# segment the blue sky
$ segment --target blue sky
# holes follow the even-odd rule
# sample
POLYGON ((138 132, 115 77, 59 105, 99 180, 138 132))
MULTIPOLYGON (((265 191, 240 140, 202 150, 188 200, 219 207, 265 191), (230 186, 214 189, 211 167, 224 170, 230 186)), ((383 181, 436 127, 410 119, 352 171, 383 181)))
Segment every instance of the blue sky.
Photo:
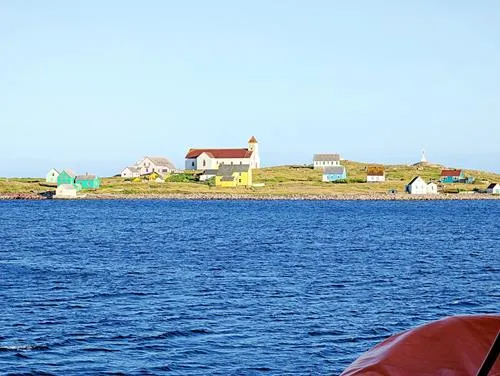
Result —
POLYGON ((0 2, 0 176, 42 176, 51 166, 104 175, 115 174, 144 155, 164 155, 182 168, 184 155, 190 147, 244 147, 252 134, 260 141, 261 158, 264 165, 310 163, 314 152, 339 152, 348 160, 391 163, 411 163, 417 161, 424 146, 429 160, 451 166, 500 171, 500 1, 487 1, 311 0, 116 1, 25 1, 0 2))

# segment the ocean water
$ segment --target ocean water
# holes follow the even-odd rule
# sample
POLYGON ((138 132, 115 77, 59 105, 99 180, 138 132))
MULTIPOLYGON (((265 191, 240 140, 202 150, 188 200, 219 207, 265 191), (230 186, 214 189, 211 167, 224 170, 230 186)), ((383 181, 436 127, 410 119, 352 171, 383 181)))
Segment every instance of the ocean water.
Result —
POLYGON ((496 201, 367 202, 363 201, 94 201, 4 201, 0 204, 0 374, 14 374, 241 375, 281 375, 338 374, 365 350, 394 333, 447 315, 500 312, 500 204, 496 201))

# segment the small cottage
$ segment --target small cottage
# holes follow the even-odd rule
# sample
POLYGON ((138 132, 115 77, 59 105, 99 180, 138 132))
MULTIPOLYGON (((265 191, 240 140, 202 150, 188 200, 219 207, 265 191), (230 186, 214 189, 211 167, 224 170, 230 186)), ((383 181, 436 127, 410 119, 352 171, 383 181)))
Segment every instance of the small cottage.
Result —
POLYGON ((440 182, 445 183, 453 183, 463 181, 465 180, 465 178, 463 170, 457 169, 443 169, 441 172, 440 182))
POLYGON ((100 186, 100 180, 97 176, 93 175, 85 174, 87 175, 82 175, 76 176, 75 180, 75 184, 77 188, 84 189, 98 189, 100 186))
POLYGON ((487 193, 494 194, 500 194, 500 184, 498 183, 491 183, 487 188, 487 193))
POLYGON ((215 185, 218 187, 231 187, 244 186, 248 187, 252 185, 252 170, 249 164, 235 165, 230 165, 222 164, 219 168, 216 175, 215 180, 215 185))
POLYGON ((380 166, 371 166, 367 168, 367 182, 384 182, 385 180, 385 171, 384 167, 380 166))
POLYGON ((429 182, 428 184, 427 182, 427 194, 437 194, 438 192, 438 188, 437 184, 433 182, 429 182))
POLYGON ((323 169, 327 167, 338 166, 340 165, 340 154, 315 154, 313 157, 313 167, 316 169, 323 169))
POLYGON ((323 182, 331 182, 346 179, 347 175, 346 174, 346 170, 344 166, 328 166, 324 168, 322 179, 323 182))
POLYGON ((77 198, 77 190, 75 186, 71 184, 62 184, 57 187, 56 192, 54 198, 64 198, 66 199, 77 198))
POLYGON ((199 180, 202 181, 206 181, 216 176, 218 171, 217 169, 210 169, 203 171, 199 176, 199 180))
POLYGON ((68 169, 64 170, 58 175, 57 180, 57 185, 68 184, 74 185, 76 176, 74 172, 68 169))
POLYGON ((140 175, 140 168, 138 167, 132 166, 124 168, 121 172, 120 175, 122 178, 132 178, 139 177, 140 175))
POLYGON ((57 184, 57 179, 59 175, 59 171, 54 168, 52 168, 46 175, 46 182, 49 183, 53 184, 57 184))
POLYGON ((406 191, 410 194, 437 194, 437 186, 435 183, 431 182, 427 183, 419 176, 417 176, 410 181, 406 187, 406 191))

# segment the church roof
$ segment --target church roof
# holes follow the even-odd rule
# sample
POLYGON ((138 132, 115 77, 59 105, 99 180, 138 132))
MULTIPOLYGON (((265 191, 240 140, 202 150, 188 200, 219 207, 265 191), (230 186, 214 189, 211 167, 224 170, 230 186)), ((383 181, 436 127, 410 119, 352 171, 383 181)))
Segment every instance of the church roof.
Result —
POLYGON ((199 157, 203 153, 207 153, 210 157, 219 159, 244 158, 250 158, 252 154, 252 151, 246 148, 242 148, 240 149, 190 149, 184 158, 189 159, 193 159, 199 157))
POLYGON ((249 139, 248 143, 258 143, 255 137, 253 136, 249 139))

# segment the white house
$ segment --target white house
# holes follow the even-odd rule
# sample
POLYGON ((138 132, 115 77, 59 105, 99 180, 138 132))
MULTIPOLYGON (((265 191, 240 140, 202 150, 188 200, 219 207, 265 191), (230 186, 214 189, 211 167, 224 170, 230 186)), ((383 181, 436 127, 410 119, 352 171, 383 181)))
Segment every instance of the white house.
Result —
POLYGON ((427 194, 437 194, 438 192, 438 188, 437 184, 433 182, 429 182, 428 184, 427 182, 427 194))
POLYGON ((437 194, 437 184, 436 184, 432 182, 426 183, 420 176, 416 176, 418 177, 413 178, 406 187, 406 191, 410 194, 437 194))
POLYGON ((326 167, 339 166, 340 164, 340 155, 338 154, 315 154, 313 157, 313 167, 316 169, 323 169, 326 167))
POLYGON ((131 178, 155 172, 162 176, 175 171, 175 167, 171 161, 166 158, 162 157, 157 157, 145 156, 142 160, 138 161, 135 165, 124 168, 121 172, 120 175, 125 178, 131 178))
POLYGON ((122 178, 134 178, 140 176, 140 170, 138 167, 134 167, 132 166, 130 167, 126 167, 126 168, 122 170, 120 174, 122 178))
POLYGON ((385 180, 385 171, 384 167, 378 166, 372 166, 367 168, 367 182, 384 182, 385 180))
POLYGON ((214 177, 217 175, 218 169, 208 169, 204 171, 203 172, 199 177, 199 180, 202 181, 206 181, 212 178, 216 178, 214 177))
POLYGON ((500 184, 496 183, 491 183, 487 188, 487 193, 494 194, 500 194, 500 184))
POLYGON ((54 198, 63 198, 67 199, 76 198, 77 196, 77 189, 74 185, 70 184, 62 184, 57 187, 56 192, 56 196, 55 194, 54 198))
POLYGON ((59 175, 59 171, 54 168, 52 168, 46 175, 46 182, 48 183, 52 183, 57 184, 57 179, 59 175))
POLYGON ((185 157, 185 170, 217 170, 221 164, 230 165, 249 165, 253 168, 260 168, 260 159, 258 143, 253 135, 248 142, 248 148, 211 149, 190 149, 185 157))

